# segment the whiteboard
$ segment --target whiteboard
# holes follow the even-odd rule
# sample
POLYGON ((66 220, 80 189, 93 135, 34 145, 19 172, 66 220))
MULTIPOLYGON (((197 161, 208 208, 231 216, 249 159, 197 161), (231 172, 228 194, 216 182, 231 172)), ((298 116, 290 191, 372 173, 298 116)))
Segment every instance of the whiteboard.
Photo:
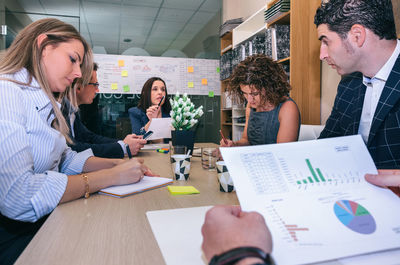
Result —
POLYGON ((144 84, 150 77, 161 77, 166 83, 168 94, 185 93, 192 95, 207 95, 209 96, 220 95, 219 60, 207 59, 179 58, 117 55, 94 54, 94 60, 99 66, 97 73, 100 93, 136 94, 140 94, 144 84))

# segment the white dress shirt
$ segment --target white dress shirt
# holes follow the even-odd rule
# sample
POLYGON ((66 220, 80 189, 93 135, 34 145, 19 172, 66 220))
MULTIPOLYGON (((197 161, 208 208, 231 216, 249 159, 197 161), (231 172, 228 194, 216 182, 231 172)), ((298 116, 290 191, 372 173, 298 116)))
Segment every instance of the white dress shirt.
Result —
POLYGON ((363 75, 363 82, 366 87, 366 90, 360 122, 358 133, 359 135, 360 133, 365 143, 367 143, 374 115, 381 95, 384 87, 394 65, 400 53, 400 41, 397 39, 397 44, 395 49, 388 61, 384 65, 377 73, 374 77, 370 78, 363 75))
MULTIPOLYGON (((29 85, 21 85, 10 81, 0 80, 0 210, 1 214, 15 220, 34 222, 51 212, 58 204, 65 191, 68 179, 67 175, 77 174, 81 173, 85 162, 94 153, 89 149, 80 153, 73 152, 66 144, 66 140, 61 133, 51 127, 54 116, 50 100, 40 87, 37 80, 33 79, 29 85)), ((25 83, 29 82, 27 69, 23 69, 12 75, 6 75, 1 77, 25 83)))

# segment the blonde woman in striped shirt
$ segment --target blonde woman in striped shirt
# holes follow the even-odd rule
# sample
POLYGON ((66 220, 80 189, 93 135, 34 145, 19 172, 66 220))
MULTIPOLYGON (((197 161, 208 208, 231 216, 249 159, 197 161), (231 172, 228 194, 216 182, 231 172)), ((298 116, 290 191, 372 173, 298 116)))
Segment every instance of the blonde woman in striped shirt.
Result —
POLYGON ((0 237, 0 264, 12 264, 33 236, 45 218, 58 204, 77 199, 109 186, 139 182, 145 175, 152 175, 151 171, 144 165, 142 160, 134 159, 125 162, 119 159, 107 159, 94 157, 90 148, 78 154, 67 147, 68 135, 68 127, 59 108, 60 97, 76 78, 90 79, 93 64, 91 51, 88 45, 73 26, 55 19, 43 19, 30 24, 20 32, 0 62, 0 237))

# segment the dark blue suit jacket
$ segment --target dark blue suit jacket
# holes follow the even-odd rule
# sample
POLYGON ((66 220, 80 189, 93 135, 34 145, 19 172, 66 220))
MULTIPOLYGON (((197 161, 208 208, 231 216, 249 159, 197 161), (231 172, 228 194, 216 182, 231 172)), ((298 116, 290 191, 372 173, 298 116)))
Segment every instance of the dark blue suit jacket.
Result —
POLYGON ((70 129, 70 137, 74 143, 70 145, 71 149, 75 151, 80 152, 85 150, 91 148, 95 156, 99 157, 108 158, 124 158, 124 152, 122 148, 117 139, 110 138, 99 135, 94 133, 87 129, 85 125, 82 122, 78 111, 75 114, 75 120, 72 128, 70 126, 70 121, 69 117, 71 110, 70 104, 68 100, 64 99, 62 109, 63 114, 65 118, 70 129), (73 129, 75 137, 72 136, 71 129, 73 129))
MULTIPOLYGON (((399 55, 387 80, 378 103, 373 119, 368 140, 367 147, 378 169, 400 168, 400 57, 399 55)), ((338 87, 338 91, 332 111, 324 129, 321 133, 320 138, 324 138, 359 134, 358 133, 359 126, 366 88, 363 83, 362 77, 362 73, 354 73, 343 78, 338 87)))

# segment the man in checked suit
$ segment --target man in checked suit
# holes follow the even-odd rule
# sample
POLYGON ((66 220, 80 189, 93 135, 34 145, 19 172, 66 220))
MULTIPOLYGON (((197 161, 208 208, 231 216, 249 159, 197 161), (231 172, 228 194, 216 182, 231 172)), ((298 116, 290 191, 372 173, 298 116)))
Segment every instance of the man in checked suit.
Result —
POLYGON ((332 0, 322 5, 317 11, 314 22, 317 26, 318 36, 321 42, 320 59, 325 61, 343 77, 339 85, 333 109, 320 138, 360 134, 365 142, 372 157, 377 167, 381 169, 389 169, 400 168, 400 45, 397 39, 391 1, 387 0, 332 0))
MULTIPOLYGON (((390 0, 332 0, 324 2, 317 12, 315 20, 321 45, 320 57, 344 76, 338 87, 338 91, 334 106, 325 128, 321 134, 322 138, 348 135, 361 134, 378 168, 400 168, 400 46, 396 37, 392 8, 390 0)), ((202 227, 203 242, 202 248, 206 258, 215 262, 224 261, 236 254, 236 264, 272 264, 265 260, 265 253, 270 253, 272 249, 272 239, 263 217, 255 212, 242 212, 239 207, 231 206, 216 206, 207 212, 205 222, 202 227), (259 248, 258 254, 250 253, 245 246, 251 246, 259 248)), ((380 170, 378 175, 366 174, 366 180, 373 184, 390 188, 400 196, 400 170, 380 170)))

